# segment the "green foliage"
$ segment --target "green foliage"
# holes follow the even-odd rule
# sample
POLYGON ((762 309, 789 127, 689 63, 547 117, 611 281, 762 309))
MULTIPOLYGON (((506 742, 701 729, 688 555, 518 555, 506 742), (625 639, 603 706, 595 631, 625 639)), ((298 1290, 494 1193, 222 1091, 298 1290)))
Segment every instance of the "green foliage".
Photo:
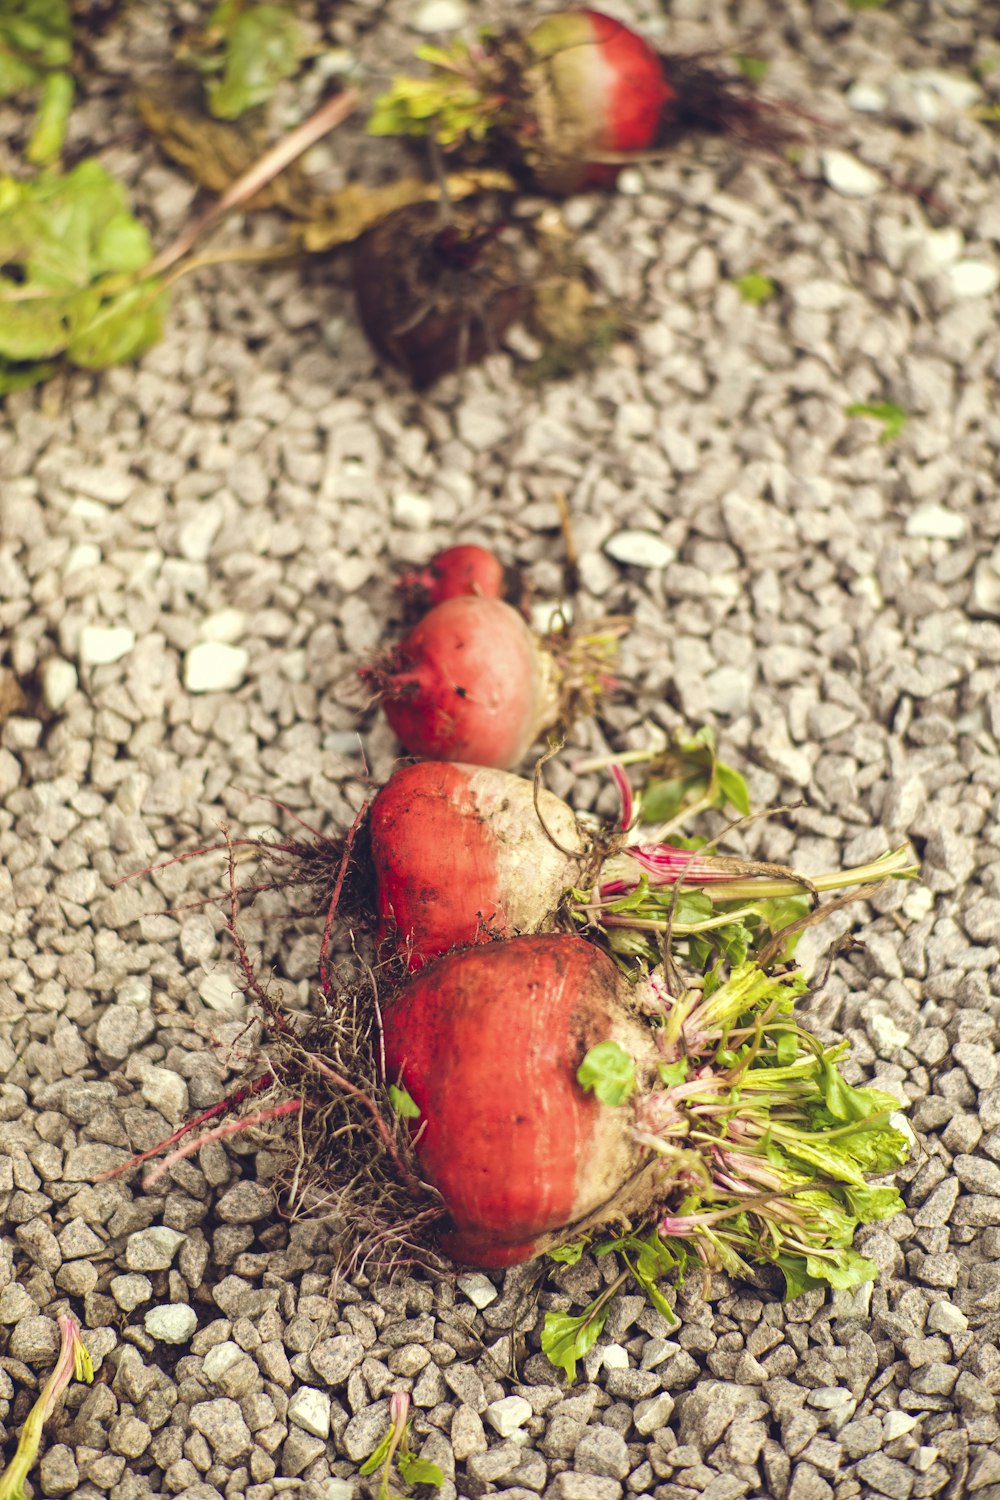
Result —
POLYGON ((755 271, 735 279, 734 283, 743 301, 754 306, 760 306, 769 301, 775 294, 777 289, 774 281, 770 277, 755 271))
POLYGON ((67 174, 46 173, 32 184, 0 178, 0 326, 0 395, 34 383, 52 373, 53 361, 62 358, 82 368, 95 369, 136 357, 161 336, 164 299, 159 282, 136 276, 152 257, 147 231, 131 214, 124 188, 95 161, 87 159, 67 174))
POLYGON ((636 1079, 633 1058, 614 1040, 607 1040, 590 1047, 577 1071, 577 1080, 585 1090, 592 1090, 599 1101, 607 1106, 616 1107, 625 1103, 635 1088, 636 1079))
POLYGON ((733 59, 738 72, 751 83, 755 85, 761 83, 769 72, 770 64, 766 59, 744 54, 736 54, 733 59))
POLYGON ((32 135, 26 149, 27 160, 36 165, 47 165, 56 159, 61 152, 74 91, 73 80, 68 70, 72 54, 72 18, 69 0, 0 0, 0 99, 14 97, 33 88, 41 87, 41 100, 32 135))
POLYGON ((427 45, 417 49, 416 57, 431 64, 434 70, 428 78, 396 75, 390 88, 376 99, 367 127, 373 135, 432 136, 444 148, 483 141, 491 129, 502 121, 503 110, 498 100, 490 98, 473 66, 468 49, 461 41, 446 49, 427 45))
POLYGON ((206 34, 208 45, 204 50, 189 52, 187 60, 206 76, 205 86, 209 109, 217 118, 234 119, 269 99, 281 81, 294 75, 307 49, 306 34, 291 8, 275 4, 247 5, 244 0, 221 0, 211 15, 206 34))
POLYGON ((602 1294, 578 1316, 563 1312, 548 1312, 545 1317, 541 1338, 542 1350, 553 1365, 564 1370, 571 1384, 575 1379, 577 1361, 583 1357, 595 1343, 607 1320, 609 1301, 606 1294, 602 1294))
POLYGON ((405 1119, 418 1119, 421 1113, 420 1109, 406 1088, 398 1085, 390 1085, 388 1090, 390 1103, 392 1108, 396 1114, 405 1119))
POLYGON ((743 817, 750 813, 750 801, 745 779, 735 770, 717 760, 714 732, 706 725, 689 739, 680 743, 660 758, 662 764, 673 773, 667 777, 650 781, 641 793, 641 822, 650 824, 674 821, 682 812, 710 806, 722 808, 730 805, 743 817))
POLYGON ((588 1245, 586 1238, 572 1243, 558 1247, 548 1252, 548 1258, 559 1264, 574 1265, 578 1263, 588 1245))
POLYGON ((360 1476, 368 1476, 381 1469, 385 1470, 379 1488, 379 1500, 395 1500, 388 1486, 388 1472, 391 1468, 393 1459, 404 1483, 409 1487, 422 1484, 440 1488, 443 1482, 443 1474, 439 1467, 418 1457, 409 1446, 410 1428, 408 1423, 400 1435, 392 1425, 383 1439, 359 1470, 360 1476))
POLYGON ((844 407, 845 414, 852 417, 869 417, 883 424, 880 442, 887 443, 899 436, 908 421, 908 415, 900 406, 890 402, 877 402, 873 403, 852 403, 844 407))

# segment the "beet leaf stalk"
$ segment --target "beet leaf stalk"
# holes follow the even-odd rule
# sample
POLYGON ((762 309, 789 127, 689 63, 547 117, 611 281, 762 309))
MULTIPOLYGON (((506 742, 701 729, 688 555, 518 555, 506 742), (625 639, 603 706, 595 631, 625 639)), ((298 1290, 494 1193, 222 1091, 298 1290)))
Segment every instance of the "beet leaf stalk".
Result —
MULTIPOLYGON (((587 1248, 599 1257, 614 1252, 668 1321, 676 1319, 659 1281, 675 1281, 694 1268, 751 1279, 768 1265, 781 1272, 786 1299, 814 1287, 850 1288, 875 1277, 876 1266, 852 1247, 858 1225, 895 1216, 904 1206, 896 1187, 868 1182, 891 1172, 907 1160, 910 1144, 896 1098, 875 1088, 850 1086, 838 1068, 848 1044, 826 1047, 798 1024, 794 1008, 807 985, 797 972, 770 973, 752 962, 735 969, 715 989, 709 980, 673 999, 663 991, 664 1008, 658 1030, 658 1077, 651 1090, 638 1089, 629 1056, 613 1042, 590 1050, 579 1070, 578 1080, 611 1107, 631 1110, 634 1140, 660 1159, 656 1209, 643 1226, 612 1238, 590 1237, 555 1250, 553 1259, 572 1262, 587 1248)), ((600 1298, 580 1315, 549 1313, 542 1334, 543 1350, 569 1374, 602 1330, 604 1303, 600 1298)))

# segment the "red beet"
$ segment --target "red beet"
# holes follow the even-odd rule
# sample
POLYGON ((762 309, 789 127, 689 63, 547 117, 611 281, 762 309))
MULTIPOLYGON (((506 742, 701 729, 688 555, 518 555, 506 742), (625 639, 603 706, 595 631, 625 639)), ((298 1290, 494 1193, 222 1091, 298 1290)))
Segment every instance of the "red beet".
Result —
POLYGON ((415 203, 389 214, 357 242, 353 263, 356 300, 359 316, 368 338, 380 354, 402 369, 417 388, 427 387, 444 374, 476 362, 497 348, 502 335, 526 306, 526 292, 512 251, 499 236, 503 225, 484 225, 472 210, 452 208, 446 218, 438 203, 415 203))
POLYGON ((537 808, 531 783, 502 771, 476 766, 422 762, 398 770, 376 797, 369 812, 371 855, 375 878, 379 941, 384 951, 390 944, 404 954, 409 968, 416 971, 433 958, 457 946, 488 942, 550 927, 565 892, 580 881, 585 843, 570 807, 550 792, 539 789, 537 808), (562 851, 579 849, 581 859, 562 851))
POLYGON ((637 1011, 644 987, 630 985, 607 956, 579 937, 552 935, 520 938, 443 957, 423 970, 389 1001, 384 1012, 386 1079, 404 1086, 420 1111, 413 1142, 422 1173, 442 1194, 451 1218, 439 1241, 445 1252, 460 1262, 496 1268, 524 1261, 586 1229, 650 1207, 654 1184, 647 1153, 632 1140, 632 1109, 605 1106, 578 1084, 576 1071, 590 1047, 613 1038, 634 1058, 640 1083, 650 1081, 656 1056, 652 1033, 637 1011))
POLYGON ((360 672, 379 689, 386 716, 404 747, 412 754, 428 758, 504 768, 515 766, 541 734, 555 723, 559 714, 555 661, 515 610, 498 599, 458 596, 435 606, 382 661, 360 672))
POLYGON ((415 596, 420 595, 428 608, 449 599, 468 595, 501 599, 504 594, 505 581, 503 565, 490 551, 477 545, 466 544, 448 548, 435 555, 424 568, 405 573, 396 582, 400 589, 415 596))

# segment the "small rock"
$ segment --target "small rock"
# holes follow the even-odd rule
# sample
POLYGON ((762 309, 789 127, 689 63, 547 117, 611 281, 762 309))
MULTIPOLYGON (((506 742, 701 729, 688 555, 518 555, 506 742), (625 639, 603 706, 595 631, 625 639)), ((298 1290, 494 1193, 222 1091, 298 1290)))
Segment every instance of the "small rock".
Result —
POLYGON ((957 540, 964 536, 967 530, 967 522, 965 517, 939 504, 929 504, 919 508, 910 514, 906 521, 905 530, 908 536, 918 538, 957 540))
POLYGON ((153 1066, 149 1068, 141 1084, 142 1097, 171 1124, 176 1124, 183 1120, 188 1112, 188 1087, 183 1078, 172 1070, 162 1067, 153 1066))
POLYGON ((882 189, 885 183, 882 176, 850 154, 836 149, 828 149, 821 153, 821 163, 824 176, 828 184, 844 196, 861 198, 870 196, 882 189))
POLYGON ((874 85, 858 81, 849 88, 846 95, 846 99, 849 107, 857 112, 870 113, 879 113, 885 110, 888 104, 888 98, 884 90, 874 85))
POLYGON ((243 1352, 239 1345, 230 1340, 226 1340, 210 1348, 204 1356, 203 1365, 205 1376, 216 1384, 224 1374, 244 1357, 243 1352))
POLYGON ((968 1321, 964 1313, 948 1300, 940 1300, 933 1303, 928 1313, 927 1326, 932 1331, 948 1335, 962 1333, 968 1328, 968 1321))
POLYGON ((249 663, 249 654, 246 649, 215 641, 203 641, 191 647, 184 657, 184 686, 190 693, 203 693, 233 691, 244 681, 249 663))
POLYGON ((483 1273, 470 1273, 458 1276, 457 1283, 460 1289, 476 1308, 481 1310, 495 1301, 499 1297, 499 1292, 491 1280, 483 1273))
POLYGON ((674 1399, 669 1393, 665 1392, 638 1402, 634 1409, 633 1420, 636 1429, 644 1438, 660 1427, 667 1426, 674 1409, 674 1399))
POLYGON ((110 1283, 110 1290, 115 1301, 124 1312, 131 1312, 154 1295, 152 1284, 146 1276, 136 1273, 115 1276, 110 1283))
POLYGON ((575 1448, 573 1463, 577 1473, 597 1475, 619 1480, 624 1480, 631 1468, 627 1445, 623 1436, 612 1428, 604 1425, 595 1425, 586 1427, 575 1448))
POLYGON ((614 534, 604 544, 605 553, 619 563, 650 569, 667 567, 676 557, 676 550, 653 532, 639 529, 625 529, 614 534))
POLYGON ((748 711, 752 696, 753 680, 751 672, 730 666, 722 666, 710 672, 705 680, 705 688, 708 705, 712 712, 720 716, 736 717, 748 711))
POLYGON ((233 645, 244 636, 247 626, 247 617, 244 611, 233 607, 228 607, 211 614, 202 621, 200 634, 203 641, 233 645))
POLYGON ((131 1271, 152 1272, 167 1270, 172 1263, 176 1251, 187 1238, 185 1234, 165 1226, 160 1225, 130 1234, 126 1246, 126 1264, 131 1271))
POLYGON ((388 1410, 389 1402, 383 1399, 357 1413, 347 1425, 340 1440, 345 1454, 353 1462, 358 1462, 368 1457, 375 1449, 384 1436, 389 1424, 388 1410))
POLYGON ((951 73, 942 70, 927 68, 913 71, 905 75, 909 82, 918 88, 931 90, 956 111, 963 111, 972 107, 982 98, 983 91, 977 82, 967 75, 951 73))
POLYGON ((214 540, 223 522, 224 514, 222 504, 203 499, 194 515, 179 529, 178 544, 181 557, 192 562, 203 562, 207 560, 214 540))
POLYGON ((179 1345, 187 1343, 197 1327, 197 1316, 193 1308, 183 1302, 163 1305, 149 1310, 144 1316, 144 1326, 147 1333, 153 1338, 164 1344, 179 1345))
POLYGON ((135 631, 128 627, 110 627, 87 625, 80 632, 78 650, 80 662, 87 667, 110 664, 118 661, 134 648, 136 641, 135 631))
POLYGON ((191 1425, 205 1437, 218 1461, 227 1465, 233 1465, 250 1452, 253 1445, 253 1439, 237 1403, 229 1398, 221 1397, 205 1402, 199 1402, 191 1407, 188 1419, 191 1425))
POLYGON ((51 1318, 34 1313, 21 1318, 15 1325, 11 1333, 8 1352, 14 1358, 29 1364, 46 1361, 55 1355, 59 1349, 60 1337, 58 1324, 51 1318))
POLYGON ((509 1396, 493 1402, 487 1406, 484 1415, 486 1420, 502 1438, 509 1438, 532 1416, 531 1405, 523 1397, 509 1396))
POLYGON ((345 1383, 353 1370, 365 1357, 364 1345, 354 1334, 336 1336, 318 1343, 309 1353, 309 1361, 318 1376, 327 1384, 334 1387, 345 1383))
POLYGON ((458 1407, 452 1421, 450 1434, 454 1456, 457 1461, 463 1462, 473 1455, 486 1452, 488 1446, 481 1417, 470 1407, 463 1404, 458 1407))
POLYGON ((75 466, 67 478, 67 486, 72 492, 109 505, 120 505, 132 495, 135 487, 135 480, 131 475, 106 467, 75 466))
POLYGON ((198 994, 203 1002, 212 1010, 238 1012, 245 1007, 245 999, 241 991, 236 988, 232 977, 222 973, 213 972, 203 976, 199 983, 198 994))
POLYGON ((889 1058, 894 1051, 907 1046, 910 1040, 909 1034, 900 1027, 887 1015, 881 1012, 875 1011, 867 1016, 866 1028, 879 1056, 889 1058))
POLYGON ((953 294, 959 298, 978 298, 992 295, 1000 286, 1000 268, 992 263, 967 258, 960 260, 950 267, 948 274, 953 294))
POLYGON ((41 674, 42 693, 46 705, 52 712, 58 712, 76 691, 79 685, 78 673, 74 665, 60 656, 52 656, 45 661, 41 674))
POLYGON ((432 525, 435 511, 434 502, 427 497, 407 492, 403 492, 393 496, 391 504, 392 520, 399 526, 416 531, 425 531, 432 525))
POLYGON ((303 1386, 293 1395, 288 1405, 288 1420, 312 1435, 325 1440, 330 1434, 331 1400, 328 1394, 311 1387, 303 1386))
POLYGON ((414 13, 410 22, 412 29, 424 35, 430 35, 457 30, 466 24, 468 17, 468 9, 463 0, 423 0, 414 13))

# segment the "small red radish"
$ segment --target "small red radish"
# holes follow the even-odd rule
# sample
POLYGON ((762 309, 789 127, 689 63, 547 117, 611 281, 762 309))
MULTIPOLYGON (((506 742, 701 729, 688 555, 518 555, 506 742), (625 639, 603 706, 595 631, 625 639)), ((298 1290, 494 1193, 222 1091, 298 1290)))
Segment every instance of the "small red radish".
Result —
POLYGON ((514 767, 543 732, 555 724, 559 716, 558 671, 555 660, 515 610, 499 599, 472 596, 447 599, 430 610, 398 645, 388 651, 381 660, 359 673, 377 687, 387 718, 404 747, 414 756, 503 768, 514 767))
POLYGON ((552 925, 565 892, 581 880, 586 842, 568 805, 542 787, 536 797, 532 783, 503 771, 468 765, 422 762, 399 769, 377 795, 368 814, 380 948, 396 947, 412 971, 453 948, 539 931, 552 925))
POLYGON ((422 1174, 444 1196, 451 1222, 439 1238, 442 1250, 459 1262, 495 1268, 524 1261, 589 1228, 650 1207, 655 1179, 648 1169, 649 1154, 633 1140, 631 1109, 604 1105, 577 1081, 577 1069, 592 1046, 613 1039, 634 1059, 639 1082, 649 1085, 657 1054, 651 1028, 640 1018, 639 1005, 649 984, 631 985, 606 955, 581 938, 558 934, 520 938, 447 956, 426 967, 391 998, 384 1010, 385 1079, 406 1089, 419 1111, 413 1143, 422 1174))
POLYGON ((478 545, 464 544, 445 549, 434 556, 425 567, 402 574, 396 582, 399 589, 420 599, 430 607, 452 598, 470 595, 498 599, 503 598, 505 590, 504 567, 492 552, 478 545))

